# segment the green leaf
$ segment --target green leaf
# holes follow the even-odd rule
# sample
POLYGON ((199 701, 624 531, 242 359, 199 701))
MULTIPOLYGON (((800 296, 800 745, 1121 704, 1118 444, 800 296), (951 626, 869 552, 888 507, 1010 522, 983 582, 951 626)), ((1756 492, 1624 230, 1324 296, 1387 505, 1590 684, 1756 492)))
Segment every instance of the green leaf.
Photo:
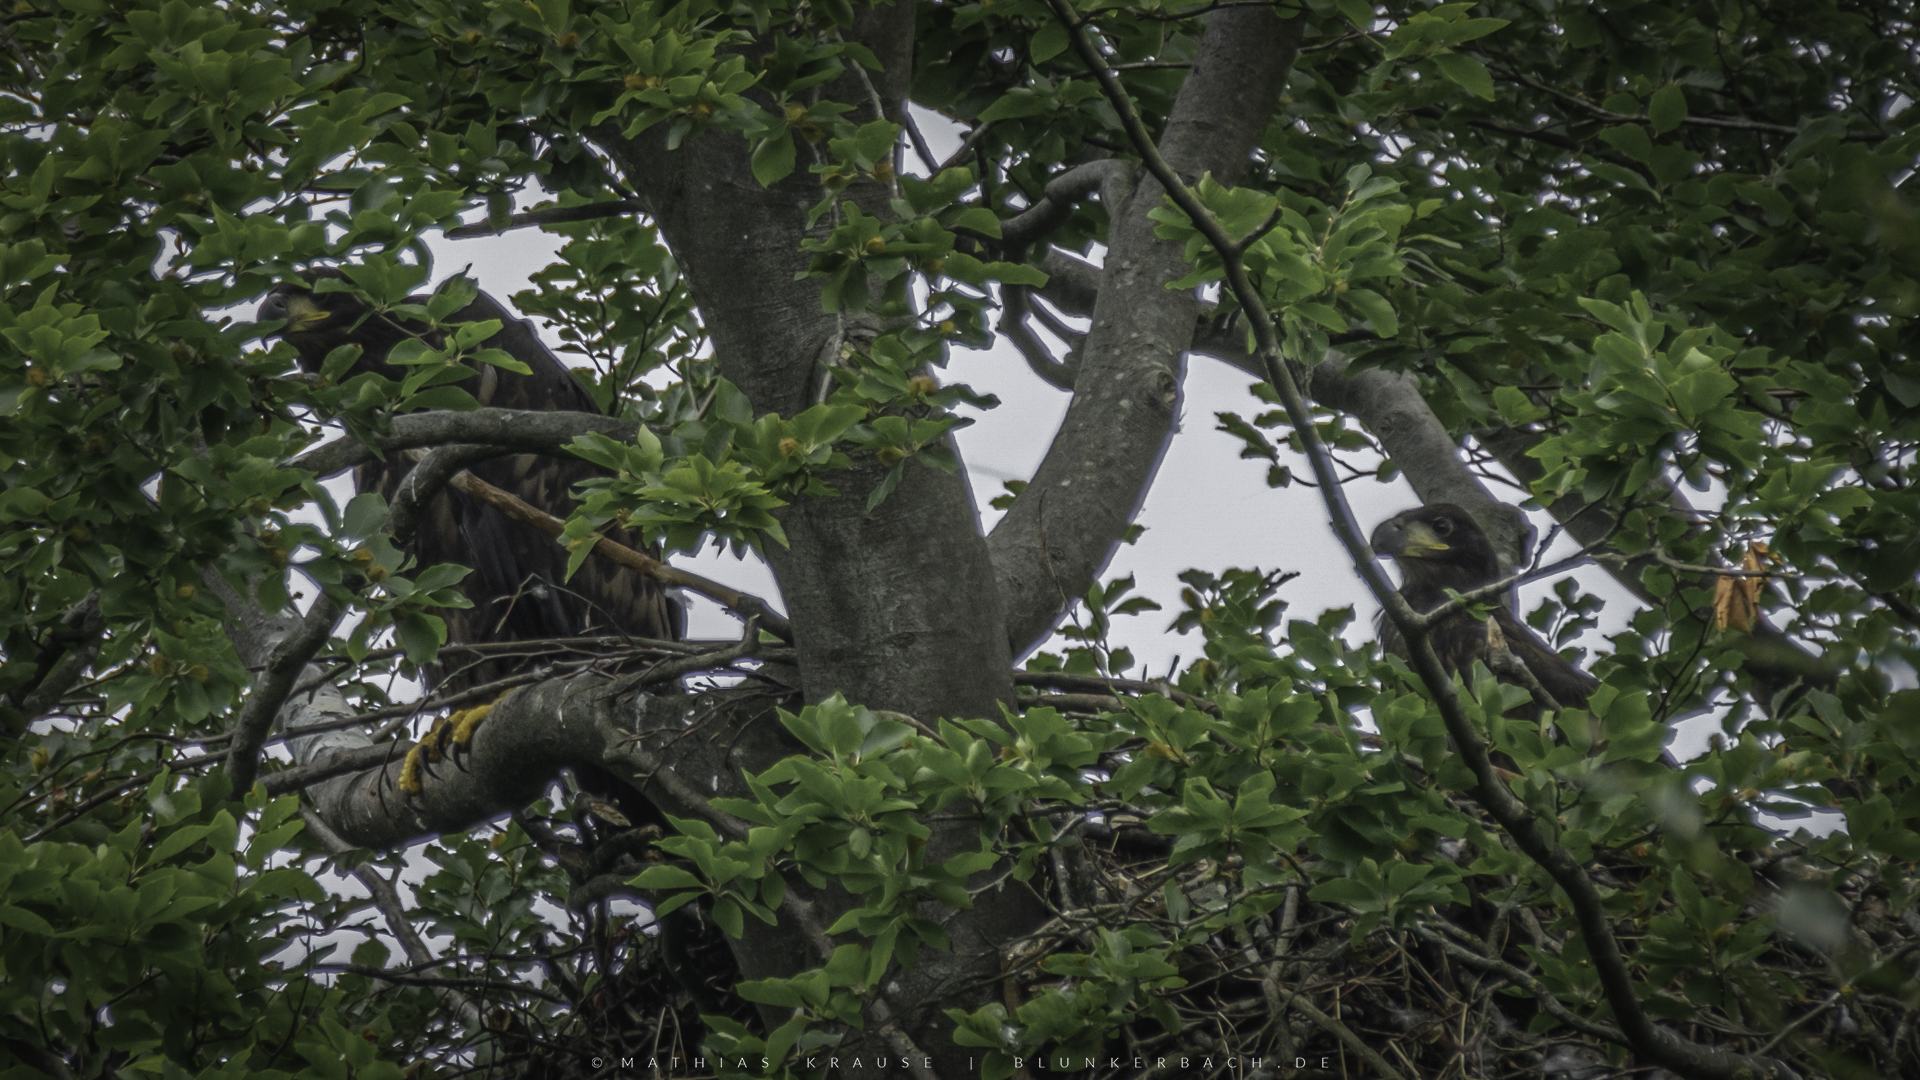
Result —
POLYGON ((638 888, 662 890, 688 888, 704 888, 704 883, 697 877, 681 867, 663 864, 649 867, 630 882, 638 888))
POLYGON ((1634 159, 1643 163, 1651 160, 1653 148, 1652 142, 1645 128, 1636 124, 1626 124, 1607 128, 1601 132, 1601 138, 1621 152, 1634 159))
POLYGON ((1518 388, 1510 386, 1498 386, 1492 392, 1492 398, 1503 420, 1512 425, 1520 425, 1532 422, 1546 415, 1546 410, 1536 405, 1518 388))
POLYGON ((799 991, 787 979, 771 978, 762 980, 744 981, 733 987, 742 999, 756 1003, 791 1009, 803 1007, 804 1001, 799 991))
POLYGON ((1495 96, 1494 87, 1490 73, 1483 63, 1472 57, 1457 52, 1445 52, 1436 55, 1433 59, 1447 79, 1478 97, 1491 101, 1495 96))
POLYGON ((1383 338, 1395 338, 1399 329, 1399 320, 1391 304, 1380 293, 1367 289, 1354 288, 1341 295, 1340 299, 1366 318, 1376 334, 1383 338))
POLYGON ((157 845, 149 856, 149 861, 154 864, 163 863, 203 841, 211 830, 212 825, 183 825, 170 833, 157 845))
POLYGON ((955 228, 966 228, 993 238, 998 238, 1002 236, 1000 219, 989 208, 976 206, 964 209, 955 217, 952 223, 955 228))
POLYGON ((795 146, 791 131, 784 130, 763 140, 754 147, 751 158, 751 167, 756 180, 766 187, 771 187, 791 174, 795 165, 795 146))
POLYGON ((1030 60, 1036 65, 1044 63, 1066 50, 1070 44, 1068 32, 1064 26, 1056 21, 1049 21, 1034 34, 1029 43, 1030 60))
POLYGON ((1016 119, 1034 116, 1048 109, 1050 101, 1029 89, 1022 87, 1008 91, 980 114, 979 119, 982 123, 1008 119, 1016 119))
POLYGON ((1331 330, 1344 333, 1349 329, 1348 323, 1335 309, 1328 305, 1317 302, 1301 301, 1287 307, 1287 314, 1304 317, 1331 330))
POLYGON ((1363 31, 1371 30, 1376 17, 1374 7, 1370 0, 1337 0, 1337 7, 1341 14, 1355 27, 1363 31))
POLYGON ((1689 115, 1684 91, 1677 85, 1669 85, 1654 92, 1648 102, 1647 116, 1655 134, 1663 134, 1679 126, 1689 115))
POLYGON ((866 501, 865 512, 869 515, 883 503, 900 482, 903 476, 905 462, 901 461, 895 464, 881 480, 877 483, 866 501))
POLYGON ((731 937, 737 940, 744 935, 744 917, 740 906, 731 898, 723 897, 715 902, 712 913, 715 924, 719 926, 731 937))
POLYGON ((11 926, 18 930, 49 937, 55 934, 55 928, 38 914, 24 908, 10 905, 0 905, 0 925, 11 926))

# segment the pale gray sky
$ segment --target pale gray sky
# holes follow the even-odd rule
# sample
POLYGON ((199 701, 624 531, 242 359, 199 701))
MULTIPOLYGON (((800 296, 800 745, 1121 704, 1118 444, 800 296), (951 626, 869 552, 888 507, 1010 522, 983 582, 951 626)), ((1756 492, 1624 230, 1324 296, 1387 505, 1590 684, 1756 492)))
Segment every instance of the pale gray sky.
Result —
MULTIPOLYGON (((1233 410, 1249 417, 1268 408, 1249 395, 1250 376, 1208 357, 1192 357, 1184 384, 1180 426, 1137 521, 1147 528, 1135 545, 1122 545, 1102 581, 1132 573, 1139 593, 1163 603, 1164 610, 1116 620, 1112 643, 1126 646, 1154 675, 1163 675, 1176 658, 1198 655, 1199 640, 1166 632, 1179 606, 1179 572, 1194 567, 1216 572, 1232 567, 1290 570, 1302 575, 1282 588, 1292 618, 1313 618, 1324 610, 1352 605, 1357 615, 1346 636, 1355 641, 1371 636, 1375 606, 1332 533, 1318 492, 1300 485, 1276 491, 1265 486, 1266 462, 1239 459, 1240 440, 1217 430, 1216 413, 1233 410)), ((1034 376, 1012 346, 1000 341, 986 351, 955 350, 942 377, 998 397, 1002 405, 988 411, 962 410, 977 421, 956 435, 987 530, 1001 515, 986 503, 1001 492, 1003 480, 1031 478, 1056 431, 1070 398, 1034 376)), ((435 258, 434 282, 469 267, 484 289, 505 301, 551 261, 560 238, 525 228, 499 236, 451 241, 436 235, 427 242, 435 258)), ((675 563, 771 598, 776 592, 765 565, 709 550, 695 557, 675 556, 675 563)), ((1367 478, 1345 485, 1357 517, 1364 527, 1418 502, 1404 478, 1383 484, 1367 478)), ((1583 572, 1581 584, 1609 601, 1599 632, 1618 632, 1634 608, 1634 600, 1603 573, 1583 572)), ((692 597, 689 631, 696 636, 729 636, 738 624, 711 602, 692 597)), ((950 122, 917 108, 915 115, 937 157, 959 145, 950 122)), ((1543 582, 1523 589, 1522 612, 1533 609, 1551 585, 1543 582)), ((1311 475, 1303 458, 1291 462, 1295 476, 1311 475)), ((1576 546, 1563 538, 1552 558, 1572 552, 1576 546)), ((1516 503, 1518 493, 1508 488, 1495 494, 1516 503)), ((1551 522, 1536 512, 1535 527, 1544 530, 1551 522)), ((1044 647, 1057 650, 1065 643, 1057 638, 1044 647)), ((1605 644, 1590 634, 1588 648, 1605 644)), ((910 153, 908 171, 920 171, 910 153)))

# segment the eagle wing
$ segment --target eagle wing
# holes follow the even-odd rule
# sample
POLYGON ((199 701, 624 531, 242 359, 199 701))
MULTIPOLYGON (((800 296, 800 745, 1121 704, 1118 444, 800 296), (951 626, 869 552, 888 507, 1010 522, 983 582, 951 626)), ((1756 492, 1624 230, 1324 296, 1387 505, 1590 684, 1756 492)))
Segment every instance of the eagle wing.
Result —
MULTIPOLYGON (((421 566, 453 562, 473 570, 457 587, 474 606, 445 612, 450 642, 476 643, 555 638, 603 632, 674 641, 684 635, 684 608, 656 582, 602 560, 588 559, 570 581, 566 577, 567 550, 554 539, 461 492, 447 489, 428 506, 408 548, 421 566)), ((501 329, 482 346, 504 350, 531 370, 525 375, 486 365, 460 384, 484 406, 524 410, 601 412, 590 394, 519 316, 483 292, 451 318, 456 323, 500 319, 501 329)), ((572 511, 571 487, 602 472, 590 463, 573 457, 524 454, 488 460, 470 468, 475 476, 563 519, 572 511)), ((306 366, 313 370, 331 349, 347 342, 363 346, 361 369, 383 370, 388 352, 409 334, 386 318, 364 317, 363 309, 339 310, 313 330, 285 333, 306 366)), ((362 467, 356 474, 356 487, 394 499, 412 463, 394 457, 362 467)), ((428 672, 429 682, 459 688, 508 674, 513 662, 500 660, 453 671, 428 672)), ((638 536, 612 529, 610 539, 644 551, 638 536)), ((278 307, 261 309, 263 317, 285 317, 289 297, 278 293, 278 307)), ((321 298, 337 308, 346 302, 346 294, 334 293, 321 298)))
MULTIPOLYGON (((1510 652, 1522 661, 1559 705, 1568 708, 1582 707, 1599 681, 1565 659, 1504 608, 1494 608, 1493 615, 1510 652)), ((1447 618, 1429 630, 1429 639, 1444 670, 1450 674, 1470 672, 1474 662, 1487 663, 1489 652, 1484 622, 1461 614, 1447 618)), ((1406 660, 1410 654, 1400 633, 1382 616, 1379 623, 1379 637, 1385 652, 1406 660)))
MULTIPOLYGON (((1600 685, 1598 680, 1570 662, 1504 608, 1496 608, 1493 616, 1505 639, 1506 646, 1528 669, 1552 698, 1564 708, 1582 708, 1594 690, 1600 685)), ((1484 627, 1482 637, 1484 647, 1484 627)))

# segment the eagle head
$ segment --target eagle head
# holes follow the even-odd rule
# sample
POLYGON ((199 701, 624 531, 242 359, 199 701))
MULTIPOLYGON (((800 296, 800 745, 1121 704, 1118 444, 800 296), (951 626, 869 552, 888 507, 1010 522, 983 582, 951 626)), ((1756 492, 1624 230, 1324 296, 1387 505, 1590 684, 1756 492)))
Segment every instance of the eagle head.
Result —
POLYGON ((1377 526, 1369 539, 1376 554, 1395 559, 1410 589, 1443 599, 1446 588, 1462 591, 1499 580, 1499 563, 1490 541, 1468 513, 1456 504, 1442 503, 1403 511, 1377 526))
POLYGON ((262 302, 255 318, 261 322, 284 321, 285 325, 274 333, 296 348, 301 368, 312 373, 320 370, 328 354, 342 345, 359 345, 370 354, 354 370, 384 366, 385 353, 407 335, 388 319, 370 318, 367 306, 349 291, 315 291, 314 285, 326 279, 343 277, 337 270, 323 269, 303 272, 304 281, 285 281, 275 287, 262 302))
POLYGON ((334 312, 317 302, 310 291, 283 285, 274 290, 262 303, 258 313, 259 321, 285 320, 286 324, 279 333, 289 336, 311 332, 332 319, 334 312))

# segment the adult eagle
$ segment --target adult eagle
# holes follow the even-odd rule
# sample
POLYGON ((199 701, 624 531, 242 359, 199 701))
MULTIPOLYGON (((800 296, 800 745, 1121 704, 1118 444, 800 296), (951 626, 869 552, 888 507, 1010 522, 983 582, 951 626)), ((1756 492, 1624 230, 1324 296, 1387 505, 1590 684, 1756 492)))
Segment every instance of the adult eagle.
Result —
MULTIPOLYGON (((1376 554, 1393 558, 1403 573, 1400 593, 1416 612, 1428 612, 1446 602, 1448 589, 1462 593, 1500 580, 1498 560, 1490 541, 1469 514, 1457 505, 1443 503, 1404 511, 1378 525, 1369 540, 1376 554)), ((1564 659, 1498 602, 1491 604, 1492 617, 1504 637, 1508 650, 1525 665, 1555 702, 1566 708, 1582 707, 1599 682, 1564 659)), ((1430 628, 1429 639, 1445 671, 1466 675, 1475 661, 1488 662, 1488 636, 1485 622, 1460 611, 1430 628)), ((1382 613, 1379 636, 1385 652, 1405 659, 1410 655, 1403 637, 1382 613)))
MULTIPOLYGON (((684 607, 655 581, 598 559, 588 559, 570 581, 565 576, 567 553, 555 540, 454 489, 446 489, 430 503, 407 549, 421 567, 450 562, 473 569, 458 587, 474 606, 445 612, 449 641, 466 644, 569 637, 604 631, 674 641, 684 635, 684 607)), ((329 353, 346 344, 363 349, 351 373, 373 371, 398 381, 406 371, 386 361, 393 347, 427 332, 421 325, 370 309, 350 292, 314 292, 309 283, 340 276, 336 270, 309 271, 306 282, 283 282, 261 303, 259 320, 286 320, 279 335, 296 349, 301 368, 316 373, 329 353)), ((460 384, 484 406, 526 410, 600 411, 591 397, 524 321, 483 292, 450 318, 455 323, 499 319, 503 328, 483 345, 504 350, 531 368, 526 376, 486 365, 460 384)), ((570 487, 601 472, 582 459, 515 454, 487 461, 470 469, 479 479, 513 493, 537 508, 563 518, 571 512, 570 487)), ((412 464, 397 455, 356 469, 356 488, 393 498, 412 464)), ((511 662, 497 661, 456 671, 427 673, 430 681, 457 689, 509 673, 511 662)), ((638 537, 615 530, 607 534, 621 544, 645 550, 638 537)))

